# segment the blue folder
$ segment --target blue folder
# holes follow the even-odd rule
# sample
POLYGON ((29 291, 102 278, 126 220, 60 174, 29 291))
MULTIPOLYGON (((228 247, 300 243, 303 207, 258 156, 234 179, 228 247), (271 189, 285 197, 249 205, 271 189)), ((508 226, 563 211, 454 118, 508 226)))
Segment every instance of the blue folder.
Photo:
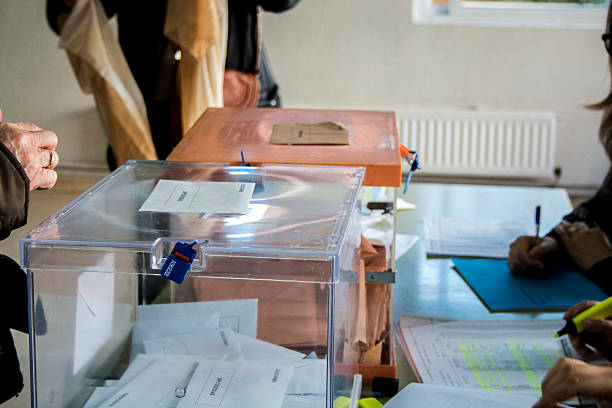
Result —
POLYGON ((491 312, 538 311, 564 310, 573 305, 583 300, 603 300, 607 298, 606 294, 588 279, 573 269, 566 267, 558 267, 552 268, 541 276, 526 277, 513 275, 510 271, 506 259, 473 259, 451 258, 457 271, 480 299, 491 312))

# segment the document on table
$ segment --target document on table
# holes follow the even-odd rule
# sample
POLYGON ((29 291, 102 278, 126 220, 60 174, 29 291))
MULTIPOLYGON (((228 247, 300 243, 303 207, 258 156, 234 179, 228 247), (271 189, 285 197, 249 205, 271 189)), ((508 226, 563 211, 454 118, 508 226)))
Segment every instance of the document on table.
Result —
POLYGON ((472 388, 506 394, 522 393, 535 397, 541 396, 541 382, 547 372, 555 363, 558 358, 564 356, 576 357, 567 339, 556 339, 552 336, 565 322, 561 320, 501 321, 458 321, 414 327, 402 328, 402 335, 420 377, 424 383, 466 388, 472 388))
POLYGON ((200 363, 194 373, 185 391, 185 395, 180 401, 176 408, 203 408, 212 406, 222 408, 241 408, 246 407, 281 408, 289 382, 293 374, 293 367, 271 366, 242 362, 222 362, 207 360, 200 363))
POLYGON ((527 226, 521 223, 486 220, 471 220, 437 217, 425 217, 424 224, 427 255, 440 256, 456 256, 498 258, 507 258, 509 246, 518 236, 529 234, 530 230, 527 226))
POLYGON ((477 391, 470 389, 465 389, 426 384, 411 383, 407 386, 383 406, 387 408, 422 407, 449 407, 472 408, 505 408, 530 407, 538 401, 538 398, 523 395, 511 394, 500 395, 499 393, 493 393, 477 391))
POLYGON ((607 298, 606 294, 593 283, 578 272, 568 267, 559 267, 551 268, 545 274, 534 276, 517 276, 511 273, 506 260, 492 259, 470 259, 452 258, 456 270, 491 312, 559 310, 564 310, 585 299, 598 300, 603 300, 607 298))
POLYGON ((175 213, 206 213, 229 214, 246 214, 256 183, 236 182, 199 182, 168 180, 161 179, 138 211, 145 211, 175 213))

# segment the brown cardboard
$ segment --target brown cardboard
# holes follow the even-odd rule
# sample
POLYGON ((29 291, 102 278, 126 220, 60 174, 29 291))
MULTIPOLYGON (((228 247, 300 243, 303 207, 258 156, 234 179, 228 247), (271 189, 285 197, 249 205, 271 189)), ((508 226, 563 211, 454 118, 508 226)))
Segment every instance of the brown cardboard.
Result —
POLYGON ((270 140, 270 144, 299 145, 349 145, 349 132, 347 127, 337 122, 323 122, 314 124, 297 124, 293 125, 287 124, 276 124, 273 126, 272 133, 270 140))

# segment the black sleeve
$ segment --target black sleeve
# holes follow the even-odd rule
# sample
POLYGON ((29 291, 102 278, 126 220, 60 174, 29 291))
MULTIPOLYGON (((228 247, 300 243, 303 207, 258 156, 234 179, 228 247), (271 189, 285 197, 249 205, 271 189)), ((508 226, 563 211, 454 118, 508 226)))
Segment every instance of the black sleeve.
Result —
POLYGON ((4 239, 9 236, 11 231, 24 225, 27 220, 27 215, 29 195, 29 179, 20 163, 6 146, 0 142, 0 239, 4 239))
MULTIPOLYGON (((563 218, 566 222, 583 222, 591 226, 597 226, 603 230, 609 238, 612 238, 612 166, 602 184, 602 185, 593 197, 578 206, 570 213, 563 218)), ((552 229, 547 235, 555 239, 563 246, 562 240, 552 229)))
MULTIPOLYGON (((48 23, 53 31, 57 34, 59 34, 58 25, 57 27, 58 17, 62 14, 71 14, 72 8, 66 5, 64 0, 47 0, 46 7, 46 15, 48 23)), ((102 4, 108 17, 111 18, 117 11, 117 0, 102 0, 102 4)))
POLYGON ((29 333, 28 312, 28 299, 26 274, 21 269, 17 263, 7 256, 0 255, 0 274, 2 281, 3 288, 5 288, 4 294, 0 298, 0 305, 3 311, 0 316, 5 327, 8 327, 25 333, 29 333))
POLYGON ((585 274, 589 279, 600 287, 608 296, 612 295, 612 257, 608 257, 598 262, 589 269, 585 274))
POLYGON ((259 0, 259 4, 263 10, 271 12, 276 12, 276 13, 285 11, 290 9, 294 7, 300 0, 259 0))
POLYGON ((571 213, 565 216, 564 220, 571 222, 581 221, 586 223, 591 226, 598 226, 609 234, 612 230, 612 167, 608 173, 602 185, 594 196, 574 209, 571 213))

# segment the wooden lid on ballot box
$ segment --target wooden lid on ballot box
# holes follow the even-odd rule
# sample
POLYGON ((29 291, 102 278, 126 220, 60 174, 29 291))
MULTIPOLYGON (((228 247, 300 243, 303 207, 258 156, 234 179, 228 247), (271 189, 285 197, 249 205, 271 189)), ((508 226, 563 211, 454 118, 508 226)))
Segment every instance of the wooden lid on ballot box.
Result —
POLYGON ((244 154, 245 161, 254 165, 269 164, 296 164, 358 166, 367 168, 363 185, 398 187, 401 183, 401 162, 398 135, 394 112, 370 111, 242 108, 209 108, 198 120, 168 157, 169 161, 199 161, 225 163, 232 165, 242 165, 241 150, 244 154), (348 129, 349 143, 342 145, 320 144, 270 144, 274 124, 288 125, 324 123, 325 122, 337 123, 339 127, 348 129))

